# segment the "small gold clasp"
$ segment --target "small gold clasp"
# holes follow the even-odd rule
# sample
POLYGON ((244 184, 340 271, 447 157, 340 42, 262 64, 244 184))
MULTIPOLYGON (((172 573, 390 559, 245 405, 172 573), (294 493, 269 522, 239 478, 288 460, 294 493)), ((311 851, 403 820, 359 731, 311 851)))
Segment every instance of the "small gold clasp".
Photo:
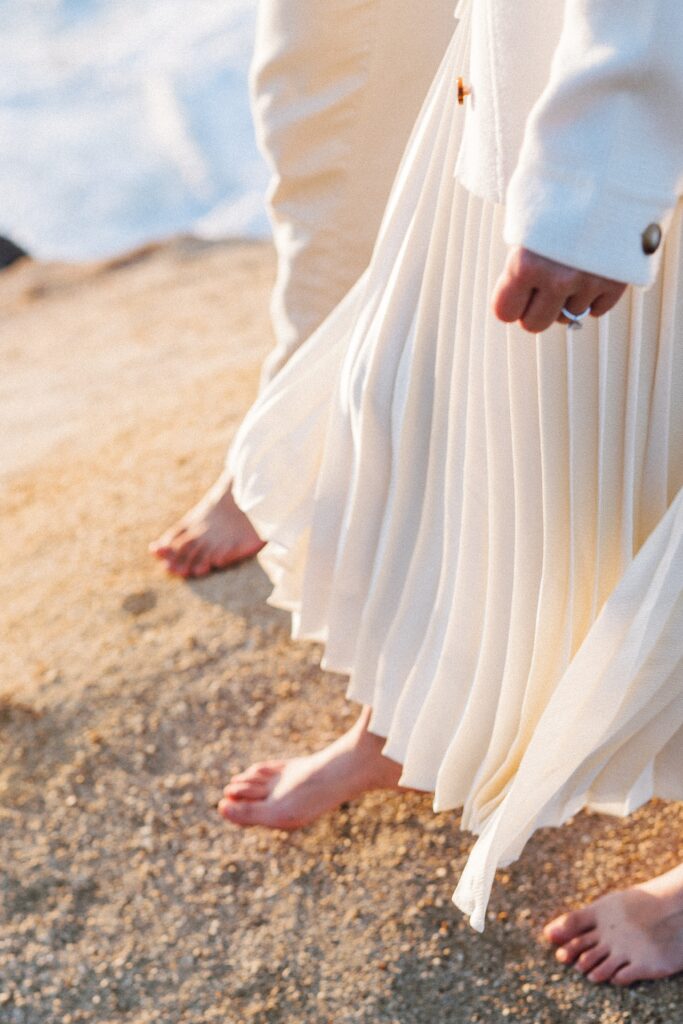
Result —
POLYGON ((463 105, 466 97, 470 95, 472 91, 470 86, 466 86, 462 77, 459 77, 457 84, 457 96, 459 105, 463 105))

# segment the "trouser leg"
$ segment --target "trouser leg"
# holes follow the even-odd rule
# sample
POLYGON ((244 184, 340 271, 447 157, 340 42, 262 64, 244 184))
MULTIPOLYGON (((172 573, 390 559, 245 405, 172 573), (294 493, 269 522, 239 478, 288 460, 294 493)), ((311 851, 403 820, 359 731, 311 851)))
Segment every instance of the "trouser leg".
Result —
POLYGON ((251 81, 254 116, 258 138, 272 172, 268 198, 278 258, 278 273, 271 306, 277 344, 263 368, 263 382, 270 379, 342 298, 367 265, 396 169, 422 102, 454 30, 453 0, 292 0, 261 0, 251 81))

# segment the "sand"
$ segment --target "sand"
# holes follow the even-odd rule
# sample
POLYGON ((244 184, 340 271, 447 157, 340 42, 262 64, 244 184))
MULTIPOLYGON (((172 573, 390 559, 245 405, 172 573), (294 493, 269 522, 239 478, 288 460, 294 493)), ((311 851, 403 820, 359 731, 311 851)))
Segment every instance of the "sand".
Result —
POLYGON ((537 834, 518 863, 498 876, 485 935, 472 932, 449 898, 472 841, 453 814, 433 816, 427 796, 374 794, 298 833, 241 832, 221 820, 214 809, 230 771, 264 755, 302 752, 325 743, 351 722, 357 710, 344 701, 344 680, 320 672, 318 649, 290 642, 287 617, 264 605, 268 584, 255 562, 192 584, 170 578, 147 552, 147 544, 193 502, 219 471, 228 441, 256 390, 259 364, 272 343, 266 308, 275 262, 266 244, 199 243, 180 239, 104 263, 70 267, 23 262, 0 274, 0 880, 0 1021, 4 1024, 271 1022, 275 1024, 420 1024, 516 1021, 538 1024, 673 1024, 683 1019, 683 979, 644 984, 627 991, 596 987, 557 963, 539 935, 543 923, 557 911, 670 867, 683 856, 683 807, 653 802, 626 822, 582 814, 568 827, 537 834))

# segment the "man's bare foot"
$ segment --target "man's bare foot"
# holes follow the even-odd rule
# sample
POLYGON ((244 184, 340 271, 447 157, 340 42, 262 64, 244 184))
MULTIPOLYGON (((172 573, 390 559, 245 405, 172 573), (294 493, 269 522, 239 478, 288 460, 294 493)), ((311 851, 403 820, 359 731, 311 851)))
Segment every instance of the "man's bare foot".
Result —
POLYGON ((558 946, 556 957, 562 963, 573 964, 592 981, 626 985, 641 980, 663 978, 683 971, 683 864, 645 883, 617 892, 605 895, 587 907, 561 916, 546 926, 544 933, 547 939, 558 946))
POLYGON ((364 708, 359 718, 349 731, 327 747, 309 756, 255 763, 246 771, 233 777, 226 787, 218 809, 223 817, 240 826, 258 825, 289 830, 304 826, 343 803, 373 789, 397 789, 402 769, 399 764, 382 755, 384 739, 367 731, 370 709, 364 708))
POLYGON ((215 569, 223 569, 239 561, 253 556, 262 548, 263 544, 248 519, 236 505, 232 496, 230 481, 222 475, 196 505, 158 540, 149 545, 149 550, 165 563, 169 571, 186 578, 203 576, 215 569))

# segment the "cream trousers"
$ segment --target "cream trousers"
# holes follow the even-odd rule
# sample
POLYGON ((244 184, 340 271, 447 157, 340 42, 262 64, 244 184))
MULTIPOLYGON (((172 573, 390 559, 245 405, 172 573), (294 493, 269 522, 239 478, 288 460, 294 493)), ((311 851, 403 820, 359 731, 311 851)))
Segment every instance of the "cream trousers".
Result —
POLYGON ((252 103, 258 141, 272 171, 268 200, 278 258, 278 274, 271 303, 277 344, 263 368, 263 383, 269 380, 338 303, 367 266, 397 166, 420 107, 452 35, 455 0, 260 0, 255 53, 251 73, 252 103))

